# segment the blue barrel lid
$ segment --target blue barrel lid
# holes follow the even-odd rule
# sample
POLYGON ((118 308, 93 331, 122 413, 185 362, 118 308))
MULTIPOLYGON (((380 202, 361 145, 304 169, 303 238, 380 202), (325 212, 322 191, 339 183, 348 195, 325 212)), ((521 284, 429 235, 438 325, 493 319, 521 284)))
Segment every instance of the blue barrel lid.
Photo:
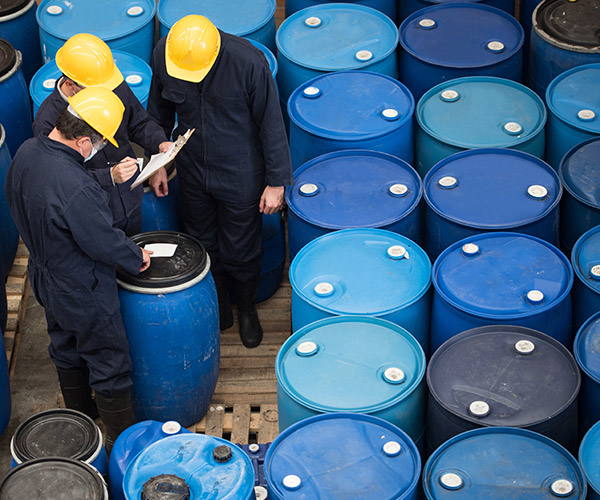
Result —
POLYGON ((276 373, 279 386, 296 402, 319 412, 333 412, 342 411, 362 413, 371 413, 392 407, 405 399, 417 389, 425 374, 425 356, 421 347, 414 337, 405 329, 387 320, 365 316, 337 316, 316 321, 298 330, 283 344, 276 358, 276 373))
MULTIPOLYGON (((150 66, 140 58, 132 54, 116 50, 112 50, 113 58, 124 78, 134 94, 141 103, 147 101, 149 94, 152 72, 150 66)), ((44 100, 54 91, 56 80, 63 74, 58 68, 54 59, 43 65, 34 75, 29 85, 29 93, 34 103, 39 107, 44 100)))
POLYGON ((524 42, 523 28, 511 15, 497 8, 477 3, 446 3, 420 9, 405 19, 400 26, 400 43, 405 50, 415 57, 431 64, 446 67, 469 68, 494 65, 511 57, 521 49, 524 42))
POLYGON ((228 33, 240 36, 244 36, 254 32, 269 22, 274 16, 276 8, 276 0, 229 0, 225 2, 218 0, 196 0, 192 2, 182 2, 178 0, 159 0, 157 16, 160 23, 169 29, 180 19, 190 14, 202 15, 208 18, 219 28, 228 33))
POLYGON ((530 89, 519 83, 506 79, 495 77, 478 76, 453 79, 438 85, 427 91, 417 104, 416 117, 419 125, 425 132, 442 142, 464 148, 499 147, 513 147, 529 140, 543 131, 546 122, 547 112, 542 100, 530 89))
POLYGON ((522 500, 553 500, 564 497, 574 500, 585 500, 587 487, 581 468, 573 456, 556 442, 538 433, 522 429, 506 427, 480 428, 459 434, 442 444, 429 458, 423 470, 423 487, 428 500, 455 499, 482 499, 491 500, 510 497, 522 500))
POLYGON ((584 233, 576 242, 571 255, 571 262, 575 273, 581 282, 596 293, 600 295, 600 226, 595 226, 584 233))
POLYGON ((577 364, 570 352, 556 340, 539 331, 519 326, 503 325, 492 325, 465 331, 451 338, 439 347, 430 359, 427 370, 427 383, 432 397, 447 411, 479 426, 497 426, 528 427, 544 422, 559 415, 575 401, 580 388, 581 378, 577 364))
POLYGON ((396 26, 392 20, 384 14, 372 8, 361 5, 338 3, 328 3, 308 7, 296 12, 283 21, 276 33, 276 41, 279 55, 301 66, 322 71, 335 71, 367 68, 372 64, 392 55, 398 44, 398 34, 396 26))
POLYGON ((342 498, 347 500, 382 499, 394 499, 401 500, 413 498, 421 468, 421 459, 414 443, 402 430, 387 421, 369 415, 344 413, 334 413, 315 416, 300 421, 283 431, 270 446, 265 459, 265 467, 268 486, 275 498, 296 499, 325 499, 342 498))
POLYGON ((423 191, 421 179, 414 169, 406 162, 389 154, 365 150, 343 150, 325 154, 308 161, 295 171, 293 185, 286 190, 286 201, 290 209, 300 218, 312 224, 331 229, 344 229, 352 227, 384 227, 404 218, 418 207, 423 191))
POLYGON ((550 83, 546 91, 546 102, 550 110, 560 119, 573 127, 595 134, 600 134, 600 93, 598 89, 600 85, 600 63, 576 66, 560 74, 550 83))
POLYGON ((569 193, 584 204, 597 209, 600 208, 600 193, 597 188, 600 184, 600 170, 598 167, 598 160, 600 157, 600 138, 593 138, 573 147, 563 158, 559 167, 559 174, 564 187, 569 193))
POLYGON ((460 310, 482 317, 499 320, 534 315, 553 307, 570 293, 574 277, 570 262, 556 247, 536 237, 519 233, 505 232, 478 234, 459 241, 444 250, 433 265, 432 278, 436 291, 449 303, 460 310))
POLYGON ((579 461, 590 488, 596 493, 596 496, 600 496, 600 422, 596 422, 586 433, 580 445, 579 452, 579 461))
POLYGON ((303 84, 292 93, 288 101, 288 112, 290 119, 300 128, 312 134, 329 139, 345 141, 356 141, 384 135, 401 127, 412 120, 415 104, 412 94, 402 83, 386 75, 365 71, 342 71, 321 75, 303 84))
POLYGON ((389 231, 378 229, 345 229, 320 236, 303 247, 294 258, 290 266, 289 275, 291 285, 300 298, 313 306, 330 314, 381 315, 393 312, 414 303, 428 291, 431 281, 431 263, 424 250, 408 238, 389 231))
POLYGON ((66 40, 76 33, 91 33, 106 41, 117 39, 138 31, 144 26, 153 21, 156 10, 155 0, 131 0, 125 3, 121 0, 103 0, 101 7, 96 0, 79 0, 75 2, 67 0, 43 0, 38 7, 36 13, 36 18, 40 28, 59 39, 66 40))
POLYGON ((164 475, 175 476, 185 481, 190 490, 190 498, 206 498, 210 491, 210 498, 216 500, 233 498, 248 499, 253 495, 255 478, 252 463, 244 451, 234 444, 221 438, 201 434, 185 433, 167 437, 151 444, 140 452, 131 462, 127 468, 123 480, 123 490, 127 498, 139 499, 145 483, 153 477, 164 475))
POLYGON ((597 383, 600 383, 600 312, 590 317, 580 328, 574 340, 573 352, 580 367, 587 375, 597 383))
POLYGON ((278 71, 278 64, 276 58, 270 49, 261 43, 255 40, 251 39, 247 39, 251 44, 258 48, 263 52, 268 63, 272 74, 275 79, 278 71))
POLYGON ((514 228, 539 220, 556 208, 562 195, 562 186, 557 173, 545 162, 534 156, 517 150, 497 148, 498 149, 477 149, 456 153, 438 162, 427 174, 424 180, 425 199, 429 207, 440 216, 459 224, 487 230, 514 228))

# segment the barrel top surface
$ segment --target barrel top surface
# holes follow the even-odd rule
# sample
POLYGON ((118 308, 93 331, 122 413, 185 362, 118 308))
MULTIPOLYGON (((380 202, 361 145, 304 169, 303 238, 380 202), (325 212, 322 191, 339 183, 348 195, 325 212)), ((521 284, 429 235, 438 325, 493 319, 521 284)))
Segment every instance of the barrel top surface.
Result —
POLYGON ((576 359, 582 370, 597 383, 600 383, 600 313, 597 313, 592 316, 582 325, 577 334, 574 343, 573 351, 576 359))
POLYGON ((156 10, 155 0, 129 0, 125 3, 121 0, 104 0, 100 9, 97 0, 79 0, 75 2, 67 0, 43 0, 38 7, 36 14, 37 21, 41 29, 57 38, 65 40, 78 33, 91 33, 106 41, 117 39, 138 31, 147 24, 153 21, 156 10))
POLYGON ((596 495, 600 494, 600 422, 596 422, 588 431, 585 435, 581 443, 579 450, 579 462, 583 469, 586 478, 591 488, 595 491, 596 495))
POLYGON ((427 382, 431 395, 447 411, 477 425, 492 426, 529 427, 546 421, 559 415, 575 401, 580 387, 581 377, 575 360, 568 350, 557 341, 538 331, 522 327, 493 325, 467 331, 448 339, 433 355, 427 368, 427 382), (470 406, 482 402, 485 410, 479 413, 470 406))
POLYGON ((561 182, 556 172, 548 165, 537 157, 515 150, 498 148, 470 150, 454 154, 438 162, 427 174, 424 181, 425 199, 429 207, 439 215, 458 224, 490 230, 497 229, 515 228, 541 219, 558 206, 562 193, 561 182))
POLYGON ((500 319, 533 316, 553 307, 569 295, 574 278, 572 268, 565 256, 554 246, 538 238, 520 233, 497 232, 486 233, 463 239, 447 248, 434 263, 432 277, 436 291, 448 302, 458 309, 481 317, 500 319))
POLYGON ((276 497, 288 500, 325 498, 363 499, 395 499, 414 498, 412 492, 417 486, 421 465, 419 455, 412 440, 397 427, 381 419, 359 414, 336 413, 321 415, 302 420, 287 429, 277 437, 269 448, 265 461, 265 473, 270 491, 276 492, 276 497))
POLYGON ((419 126, 428 134, 444 143, 467 149, 487 147, 513 147, 531 139, 543 131, 547 116, 546 109, 542 101, 534 92, 523 85, 504 78, 484 77, 467 77, 451 80, 438 85, 429 90, 418 102, 416 116, 419 126))
POLYGON ((594 138, 577 145, 572 148, 565 156, 562 160, 559 169, 559 174, 564 187, 567 191, 577 199, 586 205, 595 209, 600 208, 600 192, 597 187, 600 186, 600 170, 598 167, 600 155, 600 138, 594 138))
POLYGON ((546 91, 546 101, 551 112, 563 121, 576 128, 595 134, 600 134, 600 63, 575 67, 558 75, 550 84, 546 91))
POLYGON ((522 47, 524 39, 523 30, 515 19, 504 11, 484 4, 472 3, 446 3, 420 9, 404 20, 400 26, 400 43, 405 50, 415 57, 428 63, 445 67, 468 68, 494 65, 515 55, 522 47))
POLYGON ((304 300, 317 308, 333 314, 356 314, 381 315, 399 310, 417 301, 428 291, 431 281, 431 265, 428 256, 417 244, 405 237, 389 231, 374 229, 347 229, 323 235, 304 246, 292 261, 289 272, 290 282, 295 292, 304 300))
POLYGON ((253 39, 247 39, 250 43, 261 50, 265 56, 269 65, 269 69, 270 69, 273 76, 275 78, 278 71, 278 63, 276 58, 272 51, 267 47, 263 44, 253 39))
POLYGON ((587 52, 600 53, 600 39, 598 35, 598 21, 600 9, 600 0, 544 0, 536 8, 533 14, 533 22, 534 30, 542 37, 554 45, 562 46, 568 50, 579 52, 587 52))
POLYGON ((511 498, 533 500, 553 500, 565 496, 564 492, 569 491, 568 499, 579 500, 585 499, 587 488, 580 466, 568 452, 554 441, 538 433, 517 428, 497 427, 475 429, 458 435, 445 442, 428 459, 423 472, 423 486, 428 499, 490 499, 511 498), (553 488, 561 494, 553 494, 553 488))
POLYGON ((192 2, 182 2, 178 0, 159 0, 157 16, 160 23, 170 29, 178 20, 188 15, 202 15, 208 18, 219 28, 228 33, 240 36, 246 35, 257 30, 274 18, 276 7, 276 0, 229 0, 225 2, 218 0, 196 0, 192 2))
POLYGON ((15 13, 22 9, 30 3, 31 3, 31 0, 3 0, 0 6, 0 17, 7 16, 11 14, 15 13))
POLYGON ((17 56, 14 48, 11 43, 4 39, 0 39, 0 77, 5 75, 9 73, 15 65, 17 56))
POLYGON ((337 316, 312 323, 299 330, 286 341, 276 358, 276 372, 279 385, 293 399, 303 405, 320 412, 346 411, 350 412, 371 413, 400 403, 416 390, 425 374, 425 356, 419 344, 405 329, 385 320, 368 317, 343 317, 337 316))
POLYGON ((393 21, 384 14, 370 7, 340 3, 315 5, 296 12, 283 21, 276 34, 276 40, 279 53, 279 58, 283 57, 301 66, 322 71, 335 71, 368 68, 371 64, 392 55, 398 44, 398 31, 393 21))
POLYGON ((318 137, 349 142, 374 137, 382 136, 400 128, 412 119, 415 105, 413 96, 405 86, 389 76, 365 71, 350 71, 324 74, 302 85, 293 92, 288 102, 288 110, 291 121, 300 128, 318 137))
POLYGON ((584 233, 577 241, 572 251, 571 260, 575 273, 582 282, 596 293, 600 294, 600 226, 595 226, 584 233))
POLYGON ((330 229, 343 229, 353 227, 383 227, 400 220, 417 208, 422 196, 422 183, 419 176, 409 164, 391 155, 363 150, 346 150, 326 154, 310 160, 295 171, 293 185, 286 190, 286 200, 289 207, 297 216, 310 223, 330 229))
POLYGON ((254 485, 254 471, 249 458, 239 447, 223 439, 202 434, 185 433, 167 437, 151 444, 142 450, 131 462, 127 468, 123 480, 123 490, 128 498, 139 498, 144 484, 151 478, 163 474, 174 475, 184 480, 190 488, 191 498, 202 498, 209 494, 214 499, 237 498, 243 499, 250 498, 254 485), (232 453, 228 461, 219 461, 215 454, 215 449, 221 446, 227 446, 232 453))

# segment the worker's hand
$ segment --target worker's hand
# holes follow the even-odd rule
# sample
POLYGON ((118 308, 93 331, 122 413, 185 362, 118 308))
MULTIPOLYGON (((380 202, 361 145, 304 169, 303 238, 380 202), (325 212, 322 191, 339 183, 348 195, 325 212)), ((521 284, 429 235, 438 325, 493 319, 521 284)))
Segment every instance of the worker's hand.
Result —
POLYGON ((119 163, 115 165, 111 168, 111 172, 113 180, 115 184, 120 184, 125 182, 128 180, 139 171, 138 162, 136 158, 126 157, 119 163))
POLYGON ((149 184, 152 189, 157 197, 163 197, 168 195, 168 183, 166 169, 162 167, 149 178, 149 184))
POLYGON ((174 143, 170 141, 166 141, 159 144, 159 153, 163 153, 167 151, 171 146, 174 143))
POLYGON ((275 213, 281 209, 283 205, 285 189, 283 186, 267 186, 264 190, 260 200, 259 207, 260 212, 269 215, 275 213))
POLYGON ((143 262, 139 272, 141 273, 150 267, 151 260, 151 256, 153 253, 153 251, 149 251, 141 247, 140 247, 142 251, 143 255, 143 262))

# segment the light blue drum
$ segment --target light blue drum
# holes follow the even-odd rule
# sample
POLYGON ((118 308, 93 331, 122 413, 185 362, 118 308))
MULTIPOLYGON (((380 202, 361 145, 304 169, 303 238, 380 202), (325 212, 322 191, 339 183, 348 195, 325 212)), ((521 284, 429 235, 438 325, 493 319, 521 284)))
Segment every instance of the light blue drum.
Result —
POLYGON ((415 142, 416 169, 423 178, 438 161, 454 153, 468 149, 483 148, 508 148, 520 150, 543 159, 545 146, 545 135, 544 131, 547 115, 543 102, 535 93, 523 85, 506 79, 494 77, 466 77, 443 83, 433 88, 425 94, 417 104, 416 116, 418 125, 415 142))
POLYGON ((583 374, 582 383, 579 399, 579 435, 583 436, 596 422, 600 421, 600 313, 596 313, 585 322, 578 331, 573 346, 573 351, 578 364, 583 374))
POLYGON ((575 146, 589 139, 600 136, 600 63, 575 67, 558 75, 550 84, 546 91, 546 101, 549 112, 546 134, 547 138, 546 149, 546 159, 551 166, 557 170, 564 155, 575 146))
POLYGON ((366 71, 340 71, 319 76, 303 84, 292 93, 288 102, 288 113, 290 120, 290 152, 294 169, 311 159, 323 154, 344 149, 367 149, 391 154, 411 164, 414 158, 413 129, 414 99, 406 87, 396 80, 388 76, 366 71))
MULTIPOLYGON (((397 14, 398 10, 398 0, 349 0, 345 3, 352 3, 358 5, 362 5, 373 8, 383 13, 396 23, 398 22, 397 14)), ((344 3, 339 0, 285 0, 285 17, 288 17, 298 11, 318 4, 329 3, 344 3)))
POLYGON ((600 500, 600 423, 593 425, 585 435, 581 443, 579 450, 579 462, 583 470, 588 486, 587 500, 600 500))
POLYGON ((582 235, 576 242, 571 255, 571 261, 576 277, 573 288, 573 328, 576 332, 588 318, 600 311, 600 226, 595 226, 582 235))
POLYGON ((102 39, 111 49, 131 53, 149 64, 154 42, 154 18, 156 7, 154 0, 129 0, 125 2, 118 0, 105 0, 100 4, 95 0, 80 0, 73 2, 66 0, 44 0, 39 4, 36 14, 38 25, 43 62, 47 63, 54 58, 57 51, 72 35, 79 33, 90 33, 102 39))
POLYGON ((292 327, 294 332, 311 322, 327 317, 345 315, 367 315, 389 320, 408 330, 428 354, 430 301, 431 265, 428 257, 420 247, 408 238, 386 230, 370 229, 347 229, 320 236, 303 247, 291 263, 289 273, 292 290, 292 327))
MULTIPOLYGON (((0 265, 3 269, 3 276, 6 277, 11 270, 17 251, 19 239, 19 234, 11 215, 5 193, 3 188, 0 191, 0 265)), ((4 127, 0 123, 0 186, 4 186, 7 173, 11 163, 11 155, 8 149, 4 127)))
POLYGON ((506 12, 511 15, 514 15, 515 7, 515 2, 508 0, 398 0, 398 22, 400 23, 405 19, 415 12, 423 8, 440 4, 466 2, 477 2, 495 7, 506 12))
POLYGON ((275 53, 275 40, 276 24, 275 20, 276 0, 229 0, 225 2, 218 0, 196 0, 192 2, 182 2, 178 0, 158 0, 157 18, 160 24, 159 38, 166 36, 173 25, 180 19, 188 15, 202 15, 208 18, 220 29, 228 33, 260 42, 275 53))

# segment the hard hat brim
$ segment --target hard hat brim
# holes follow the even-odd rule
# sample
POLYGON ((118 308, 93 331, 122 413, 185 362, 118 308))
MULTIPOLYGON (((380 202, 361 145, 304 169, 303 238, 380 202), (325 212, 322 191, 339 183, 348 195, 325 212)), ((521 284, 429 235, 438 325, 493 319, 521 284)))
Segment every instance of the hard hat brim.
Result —
POLYGON ((119 146, 117 142, 114 138, 115 137, 106 137, 106 138, 111 144, 117 148, 119 148, 119 146))
MULTIPOLYGON (((220 34, 217 30, 217 46, 215 53, 206 67, 199 70, 192 71, 184 69, 176 65, 168 56, 168 46, 165 47, 165 57, 166 69, 169 76, 194 83, 198 83, 202 81, 211 70, 220 52, 221 42, 220 34)), ((168 45, 168 38, 167 43, 168 45)))

